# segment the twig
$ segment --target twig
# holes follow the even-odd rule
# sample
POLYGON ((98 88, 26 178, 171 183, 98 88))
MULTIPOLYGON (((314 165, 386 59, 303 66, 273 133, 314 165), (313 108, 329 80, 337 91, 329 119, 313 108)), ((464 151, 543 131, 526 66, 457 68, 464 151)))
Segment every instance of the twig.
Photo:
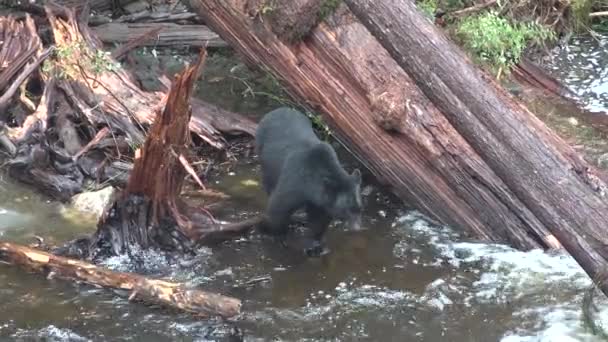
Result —
POLYGON ((92 140, 77 153, 73 156, 73 160, 76 161, 82 155, 87 152, 109 134, 109 127, 104 127, 104 128, 100 130, 92 140))
POLYGON ((594 12, 589 14, 589 17, 599 17, 608 16, 608 11, 601 11, 599 12, 594 12))
POLYGON ((481 10, 494 5, 497 3, 497 0, 490 0, 488 2, 472 6, 461 10, 455 11, 449 13, 447 14, 453 17, 458 17, 467 15, 481 10))

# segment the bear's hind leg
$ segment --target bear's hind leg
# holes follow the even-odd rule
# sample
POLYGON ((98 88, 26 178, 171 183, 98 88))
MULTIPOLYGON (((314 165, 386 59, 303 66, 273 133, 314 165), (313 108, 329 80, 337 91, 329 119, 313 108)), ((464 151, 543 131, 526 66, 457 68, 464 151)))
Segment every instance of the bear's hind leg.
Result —
POLYGON ((273 192, 270 197, 264 219, 261 225, 261 231, 266 234, 275 236, 283 246, 286 246, 286 239, 288 231, 290 218, 293 213, 298 209, 301 204, 297 196, 290 195, 285 192, 273 192))

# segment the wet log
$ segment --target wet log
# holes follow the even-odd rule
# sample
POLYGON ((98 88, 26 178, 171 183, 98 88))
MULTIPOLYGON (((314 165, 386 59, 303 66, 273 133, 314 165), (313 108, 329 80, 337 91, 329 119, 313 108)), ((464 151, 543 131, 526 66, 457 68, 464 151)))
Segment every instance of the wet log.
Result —
POLYGON ((553 77, 549 75, 546 71, 527 58, 523 58, 513 69, 513 74, 517 80, 528 85, 543 91, 551 95, 570 100, 572 100, 577 96, 573 92, 553 77))
MULTIPOLYGON (((608 264, 608 204, 606 184, 596 175, 597 171, 587 163, 569 146, 526 109, 518 103, 486 75, 473 65, 459 49, 440 32, 426 21, 416 9, 414 3, 407 0, 345 0, 350 8, 412 78, 416 84, 516 196, 559 241, 593 279, 599 278, 608 264)), ((608 295, 608 283, 600 282, 599 287, 608 295)))
POLYGON ((228 46, 219 36, 204 25, 181 25, 170 23, 110 23, 90 28, 99 38, 103 43, 125 43, 151 30, 159 29, 157 36, 153 39, 142 42, 146 46, 167 46, 222 47, 228 46))
MULTIPOLYGON (((343 4, 308 33, 303 40, 292 45, 288 44, 274 34, 272 27, 263 16, 252 17, 240 0, 191 0, 190 5, 204 20, 207 24, 252 64, 261 66, 275 74, 293 94, 324 114, 324 119, 334 131, 335 135, 379 180, 391 185, 396 194, 426 214, 444 223, 461 228, 478 238, 500 242, 506 242, 523 249, 555 246, 551 233, 442 114, 380 44, 343 4)), ((296 4, 306 4, 309 0, 296 0, 296 4)))
POLYGON ((85 283, 95 286, 130 291, 129 300, 159 305, 207 317, 218 316, 228 318, 240 314, 241 301, 235 298, 191 288, 179 283, 147 278, 136 274, 112 271, 86 262, 54 255, 49 253, 13 243, 0 241, 0 261, 25 268, 29 271, 42 272, 49 276, 62 278, 85 283))

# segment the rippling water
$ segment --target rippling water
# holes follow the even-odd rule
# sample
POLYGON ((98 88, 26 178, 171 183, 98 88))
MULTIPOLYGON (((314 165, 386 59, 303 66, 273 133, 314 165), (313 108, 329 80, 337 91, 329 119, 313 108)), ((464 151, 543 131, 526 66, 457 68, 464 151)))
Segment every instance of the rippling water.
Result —
MULTIPOLYGON (((202 248, 196 257, 186 260, 171 260, 156 252, 140 252, 144 263, 143 269, 130 263, 128 257, 116 257, 106 261, 106 266, 119 270, 140 272, 152 276, 175 280, 242 298, 244 302, 244 315, 234 322, 206 322, 187 315, 129 302, 119 293, 45 278, 0 264, 0 338, 27 341, 37 336, 51 341, 180 340, 188 341, 231 340, 226 337, 237 328, 244 334, 246 341, 266 341, 274 338, 287 341, 347 341, 358 340, 381 341, 601 341, 591 335, 582 320, 582 298, 591 282, 572 258, 562 254, 549 255, 540 251, 521 252, 505 246, 468 241, 451 228, 432 224, 421 215, 401 207, 373 187, 366 199, 365 230, 356 232, 334 227, 328 239, 332 253, 321 259, 305 259, 297 247, 301 239, 296 235, 290 240, 291 249, 280 248, 267 239, 254 235, 211 248, 202 248)), ((58 212, 71 213, 11 185, 14 195, 0 199, 0 223, 7 217, 15 223, 3 238, 27 240, 28 232, 51 237, 66 227, 73 235, 93 228, 73 225, 58 212), (54 229, 38 229, 47 223, 54 229), (28 200, 14 201, 26 195, 28 200)), ((260 210, 262 201, 250 201, 262 192, 248 180, 257 178, 255 166, 245 165, 217 181, 216 186, 234 191, 249 200, 244 201, 236 194, 225 219, 236 219, 236 212, 260 210)), ((606 301, 598 300, 600 318, 608 321, 606 301)))
POLYGON ((605 67, 608 65, 608 36, 600 36, 594 37, 588 36, 574 37, 570 43, 557 51, 545 64, 554 76, 566 85, 580 97, 588 110, 595 111, 601 111, 608 112, 608 68, 605 67))

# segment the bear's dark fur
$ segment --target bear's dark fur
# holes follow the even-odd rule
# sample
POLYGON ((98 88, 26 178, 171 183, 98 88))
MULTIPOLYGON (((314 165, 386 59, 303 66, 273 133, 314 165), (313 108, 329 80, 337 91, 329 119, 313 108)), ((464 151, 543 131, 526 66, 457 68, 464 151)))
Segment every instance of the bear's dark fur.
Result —
POLYGON ((264 233, 279 236, 282 240, 286 236, 291 215, 298 209, 305 209, 310 229, 313 233, 313 246, 306 251, 310 255, 317 255, 323 252, 322 239, 326 230, 332 219, 342 219, 355 228, 359 227, 362 207, 360 191, 361 175, 357 168, 351 175, 347 173, 340 164, 333 148, 328 144, 318 139, 313 130, 310 120, 301 112, 288 108, 279 108, 266 114, 259 124, 256 133, 256 150, 261 162, 264 189, 269 196, 269 200, 263 223, 259 226, 264 233))

